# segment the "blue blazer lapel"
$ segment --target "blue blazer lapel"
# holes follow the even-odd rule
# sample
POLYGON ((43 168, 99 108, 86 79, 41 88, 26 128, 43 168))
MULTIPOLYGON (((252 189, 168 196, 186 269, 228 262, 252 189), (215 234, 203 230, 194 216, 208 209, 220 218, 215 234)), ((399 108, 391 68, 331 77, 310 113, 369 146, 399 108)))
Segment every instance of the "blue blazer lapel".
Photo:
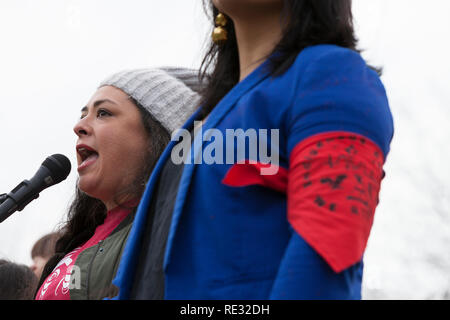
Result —
POLYGON ((199 159, 203 150, 203 142, 208 136, 208 129, 214 128, 236 104, 241 97, 269 76, 267 69, 270 60, 267 60, 256 69, 246 78, 235 86, 217 105, 212 111, 203 126, 201 133, 196 135, 189 155, 190 159, 190 164, 185 164, 180 182, 174 210, 166 248, 164 263, 164 271, 170 262, 170 258, 173 247, 173 242, 185 202, 191 180, 196 167, 194 159, 199 159))
MULTIPOLYGON (((179 139, 171 139, 168 145, 157 162, 148 182, 144 193, 139 204, 128 239, 125 246, 119 267, 113 283, 120 288, 118 299, 129 299, 130 292, 136 265, 137 265, 141 243, 142 234, 145 228, 148 214, 148 210, 150 205, 155 187, 163 168, 170 155, 173 148, 179 139)), ((200 114, 200 109, 198 109, 187 121, 183 127, 183 129, 189 129, 200 114)))

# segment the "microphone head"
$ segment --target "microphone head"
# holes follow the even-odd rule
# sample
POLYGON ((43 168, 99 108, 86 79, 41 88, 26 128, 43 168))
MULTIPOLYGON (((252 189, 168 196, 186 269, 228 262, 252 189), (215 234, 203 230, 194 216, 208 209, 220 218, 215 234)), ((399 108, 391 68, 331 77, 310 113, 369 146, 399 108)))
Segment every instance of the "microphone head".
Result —
POLYGON ((45 167, 50 171, 54 184, 56 184, 66 179, 69 174, 71 170, 71 164, 69 159, 65 156, 61 154, 54 154, 54 155, 47 157, 41 165, 45 167))

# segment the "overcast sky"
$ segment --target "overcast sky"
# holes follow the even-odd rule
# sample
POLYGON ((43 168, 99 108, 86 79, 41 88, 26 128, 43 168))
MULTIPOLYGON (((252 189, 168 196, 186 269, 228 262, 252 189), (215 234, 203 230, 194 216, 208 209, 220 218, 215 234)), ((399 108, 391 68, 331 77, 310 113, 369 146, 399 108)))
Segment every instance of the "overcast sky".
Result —
MULTIPOLYGON (((55 153, 65 154, 71 160, 73 168, 68 180, 42 192, 40 197, 0 225, 0 257, 26 264, 31 264, 30 249, 40 236, 55 229, 64 216, 74 191, 76 178, 75 135, 72 130, 83 107, 103 78, 121 69, 160 66, 198 67, 204 50, 208 27, 200 0, 0 0, 0 193, 7 193, 24 179, 30 179, 46 157, 55 153)), ((449 44, 450 21, 447 16, 450 11, 450 3, 445 0, 432 0, 425 2, 417 0, 354 0, 354 13, 363 56, 372 64, 384 67, 383 81, 386 87, 394 117, 396 133, 385 168, 387 176, 383 182, 379 205, 365 258, 366 269, 363 294, 365 298, 441 298, 448 292, 450 298, 450 176, 449 119, 450 92, 447 87, 450 79, 449 44)))

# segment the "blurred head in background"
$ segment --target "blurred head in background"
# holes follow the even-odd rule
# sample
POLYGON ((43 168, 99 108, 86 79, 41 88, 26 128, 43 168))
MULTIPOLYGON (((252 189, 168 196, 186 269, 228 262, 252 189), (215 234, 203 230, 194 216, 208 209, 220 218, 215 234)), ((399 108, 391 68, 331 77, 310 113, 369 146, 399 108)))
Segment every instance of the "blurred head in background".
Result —
POLYGON ((24 265, 20 265, 6 260, 0 259, 0 300, 32 300, 38 283, 38 279, 31 269, 24 265))
POLYGON ((31 255, 33 262, 30 268, 35 274, 39 280, 42 273, 44 267, 48 260, 54 255, 55 251, 55 244, 58 239, 59 235, 58 233, 50 233, 40 238, 33 246, 31 251, 31 255))

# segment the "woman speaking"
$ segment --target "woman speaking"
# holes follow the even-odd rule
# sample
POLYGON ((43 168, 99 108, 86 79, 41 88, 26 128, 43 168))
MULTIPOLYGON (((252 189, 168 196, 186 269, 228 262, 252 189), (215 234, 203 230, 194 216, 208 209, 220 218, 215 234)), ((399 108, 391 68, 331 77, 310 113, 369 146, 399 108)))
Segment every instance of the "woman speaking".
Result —
POLYGON ((196 92, 199 88, 196 73, 191 70, 172 68, 124 71, 111 76, 103 82, 87 104, 81 110, 81 117, 73 129, 77 137, 76 150, 79 176, 75 199, 69 209, 68 220, 61 231, 61 235, 56 244, 56 254, 49 260, 44 269, 36 296, 37 300, 100 299, 117 294, 111 282, 117 270, 124 244, 129 233, 135 213, 147 180, 158 158, 170 139, 170 134, 188 118, 197 106, 199 97, 196 92))

